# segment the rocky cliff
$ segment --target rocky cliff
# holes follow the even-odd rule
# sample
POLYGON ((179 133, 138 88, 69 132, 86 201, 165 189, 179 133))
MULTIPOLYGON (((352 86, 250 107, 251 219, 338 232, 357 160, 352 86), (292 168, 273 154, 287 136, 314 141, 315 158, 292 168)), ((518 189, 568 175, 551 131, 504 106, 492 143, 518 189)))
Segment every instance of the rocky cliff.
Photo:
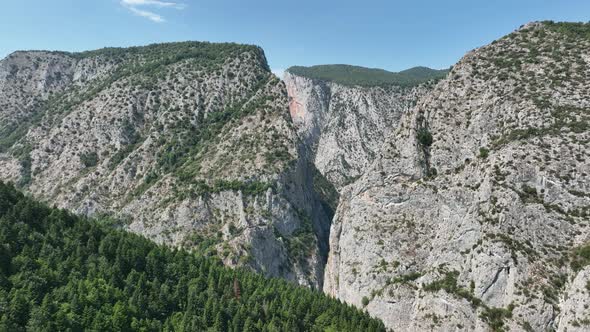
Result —
POLYGON ((590 327, 590 304, 590 160, 589 149, 590 91, 588 87, 590 72, 590 28, 586 24, 529 23, 510 35, 467 54, 432 91, 419 100, 415 108, 403 115, 395 132, 382 147, 368 171, 357 181, 343 191, 330 234, 330 253, 323 290, 341 299, 366 309, 396 331, 455 330, 582 331, 590 327))
MULTIPOLYGON (((348 66, 335 77, 331 67, 311 76, 309 70, 287 71, 284 84, 270 73, 263 52, 258 47, 232 44, 179 43, 75 53, 51 52, 15 52, 0 62, 0 179, 13 181, 33 196, 82 214, 110 216, 122 227, 168 245, 183 247, 218 257, 229 266, 242 266, 317 288, 367 310, 395 331, 464 330, 584 331, 590 327, 590 157, 588 152, 590 109, 590 28, 587 24, 532 23, 491 44, 468 53, 437 85, 390 73, 348 66), (378 75, 380 84, 372 84, 371 75, 378 75)), ((418 76, 432 73, 419 67, 418 76)))
POLYGON ((411 86, 403 86, 396 84, 380 86, 344 84, 336 80, 318 78, 302 74, 295 70, 287 70, 284 77, 289 95, 289 109, 299 136, 308 149, 311 160, 317 168, 335 187, 339 191, 362 175, 373 161, 377 152, 385 139, 397 125, 401 115, 414 106, 417 100, 432 88, 433 82, 417 83, 411 86))
POLYGON ((42 52, 15 52, 0 62, 0 178, 14 182, 36 197, 79 213, 90 215, 111 215, 125 222, 125 228, 161 243, 189 248, 220 257, 229 266, 248 266, 269 276, 279 276, 307 285, 321 288, 331 211, 325 211, 313 188, 314 170, 300 154, 301 145, 288 113, 288 102, 284 84, 270 73, 262 50, 257 47, 232 44, 215 44, 190 42, 121 49, 109 49, 80 53, 42 52))

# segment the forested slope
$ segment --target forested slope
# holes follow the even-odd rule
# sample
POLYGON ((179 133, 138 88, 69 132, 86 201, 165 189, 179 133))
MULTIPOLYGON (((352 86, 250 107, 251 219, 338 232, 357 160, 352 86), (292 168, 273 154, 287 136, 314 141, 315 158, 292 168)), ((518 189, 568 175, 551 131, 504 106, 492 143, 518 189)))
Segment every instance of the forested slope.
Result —
POLYGON ((49 207, 23 195, 12 186, 0 182, 0 331, 78 331, 82 330, 113 331, 304 331, 384 331, 383 324, 357 309, 317 292, 297 286, 280 279, 267 279, 260 275, 245 271, 226 268, 218 261, 156 244, 142 237, 115 228, 110 220, 95 220, 75 216, 64 210, 49 207))
POLYGON ((415 67, 399 72, 391 72, 386 70, 374 68, 368 68, 357 66, 341 64, 333 64, 329 65, 319 65, 307 67, 299 66, 294 66, 287 69, 287 73, 316 80, 329 81, 346 86, 377 87, 375 86, 386 87, 394 86, 411 87, 425 83, 431 80, 438 80, 444 78, 448 72, 446 69, 438 70, 425 67, 415 67))

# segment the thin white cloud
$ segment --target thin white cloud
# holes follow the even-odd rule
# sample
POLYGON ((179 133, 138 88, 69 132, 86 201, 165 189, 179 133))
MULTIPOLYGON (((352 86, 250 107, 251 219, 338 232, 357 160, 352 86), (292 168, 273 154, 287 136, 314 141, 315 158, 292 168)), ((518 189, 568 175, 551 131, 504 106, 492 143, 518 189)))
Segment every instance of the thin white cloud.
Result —
POLYGON ((142 6, 153 6, 162 8, 163 7, 170 7, 179 9, 183 9, 185 8, 185 4, 173 2, 164 1, 152 0, 121 0, 122 5, 135 6, 133 7, 142 6))
POLYGON ((163 16, 151 10, 144 9, 147 7, 148 8, 172 8, 180 10, 184 9, 187 6, 183 3, 180 3, 168 1, 152 0, 120 0, 120 4, 130 10, 134 14, 138 16, 144 17, 154 22, 158 23, 162 23, 166 21, 163 16))
POLYGON ((147 18, 152 21, 157 23, 161 23, 165 22, 165 20, 162 16, 150 11, 143 10, 133 7, 129 7, 130 11, 134 13, 136 15, 147 18))

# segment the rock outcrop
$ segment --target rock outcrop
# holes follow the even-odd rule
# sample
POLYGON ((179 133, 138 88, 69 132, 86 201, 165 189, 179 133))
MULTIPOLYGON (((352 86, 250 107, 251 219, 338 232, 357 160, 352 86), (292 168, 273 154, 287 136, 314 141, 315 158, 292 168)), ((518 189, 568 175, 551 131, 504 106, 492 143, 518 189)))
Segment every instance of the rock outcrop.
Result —
POLYGON ((0 178, 15 182, 35 197, 86 215, 110 215, 126 221, 125 228, 161 243, 190 248, 219 257, 229 266, 248 266, 269 276, 283 277, 312 287, 321 287, 326 256, 330 214, 313 190, 314 169, 300 155, 301 145, 289 116, 285 85, 270 73, 262 50, 252 45, 191 43, 155 45, 125 49, 108 49, 74 54, 54 52, 16 52, 0 62, 0 178))
POLYGON ((403 115, 395 132, 382 147, 368 171, 357 181, 343 190, 330 234, 330 250, 323 291, 365 309, 396 331, 490 331, 510 330, 517 331, 580 331, 588 329, 590 322, 590 281, 589 277, 590 249, 590 158, 589 150, 590 134, 590 41, 588 24, 530 23, 510 35, 467 54, 431 92, 419 100, 415 108, 403 115))
POLYGON ((284 77, 289 95, 289 106, 292 119, 304 146, 308 148, 311 161, 317 168, 335 187, 338 191, 348 184, 352 183, 366 171, 375 158, 376 154, 386 138, 397 125, 401 115, 413 107, 418 99, 433 87, 431 82, 409 87, 393 85, 385 86, 350 86, 331 81, 300 76, 287 70, 284 77))

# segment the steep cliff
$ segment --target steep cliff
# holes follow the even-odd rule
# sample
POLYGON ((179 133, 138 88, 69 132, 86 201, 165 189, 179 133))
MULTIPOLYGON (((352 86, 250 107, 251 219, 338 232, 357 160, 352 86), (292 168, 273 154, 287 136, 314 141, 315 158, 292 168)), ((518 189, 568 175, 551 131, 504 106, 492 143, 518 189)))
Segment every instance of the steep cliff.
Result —
POLYGON ((270 276, 280 276, 306 285, 321 287, 330 219, 312 188, 314 171, 300 155, 301 146, 288 113, 288 102, 284 84, 270 73, 262 50, 254 46, 189 42, 120 49, 109 49, 80 53, 40 52, 17 52, 0 61, 0 178, 14 182, 36 197, 76 212, 91 215, 111 215, 126 221, 125 228, 161 243, 195 249, 210 255, 217 255, 229 266, 249 266, 270 276))
POLYGON ((411 80, 400 80, 396 74, 374 69, 346 66, 344 72, 338 66, 294 67, 286 71, 284 78, 289 96, 289 106, 292 119, 302 141, 309 150, 310 159, 317 168, 338 191, 358 178, 371 164, 384 140, 396 126, 402 114, 414 106, 417 100, 433 87, 432 79, 444 75, 444 71, 435 71, 421 79, 411 80), (362 78, 354 79, 357 72, 363 73, 362 78), (380 74, 384 77, 380 80, 375 80, 380 74))
POLYGON ((440 330, 445 331, 475 330, 576 331, 588 330, 590 322, 590 227, 590 156, 588 151, 590 110, 590 28, 587 24, 530 23, 510 35, 467 54, 431 92, 419 100, 415 108, 403 114, 395 133, 385 143, 367 172, 342 193, 330 235, 330 253, 323 290, 349 303, 364 307, 396 331, 440 330))

